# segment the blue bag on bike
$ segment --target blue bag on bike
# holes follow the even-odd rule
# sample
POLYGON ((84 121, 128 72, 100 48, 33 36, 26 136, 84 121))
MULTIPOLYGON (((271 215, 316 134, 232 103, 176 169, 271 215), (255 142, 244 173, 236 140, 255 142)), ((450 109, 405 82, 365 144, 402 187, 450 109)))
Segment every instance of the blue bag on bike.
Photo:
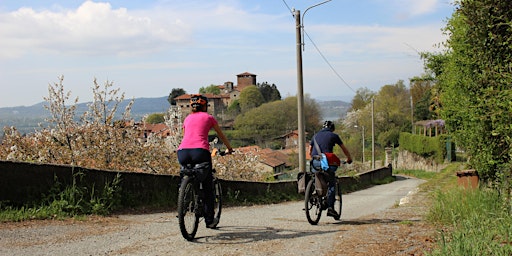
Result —
POLYGON ((318 165, 318 161, 320 164, 320 168, 325 171, 329 169, 329 163, 326 155, 323 153, 322 152, 316 141, 315 137, 313 137, 314 144, 316 151, 321 155, 317 155, 313 156, 312 165, 315 170, 319 170, 318 165))

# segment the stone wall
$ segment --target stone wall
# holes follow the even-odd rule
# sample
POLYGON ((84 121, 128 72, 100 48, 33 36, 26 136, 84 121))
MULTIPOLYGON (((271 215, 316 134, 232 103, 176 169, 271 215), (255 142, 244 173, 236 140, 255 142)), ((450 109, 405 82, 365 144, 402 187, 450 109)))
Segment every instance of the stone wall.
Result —
POLYGON ((418 155, 405 150, 400 150, 397 154, 395 159, 391 161, 393 166, 395 166, 395 169, 414 170, 422 170, 432 172, 438 172, 445 168, 447 164, 437 164, 434 160, 426 159, 418 155))
MULTIPOLYGON (((119 173, 120 180, 122 207, 129 207, 160 204, 165 201, 167 207, 176 207, 179 178, 178 176, 128 172, 110 171, 91 169, 61 165, 39 164, 22 162, 0 161, 0 202, 16 205, 21 205, 32 202, 36 202, 50 193, 56 182, 66 185, 72 184, 74 174, 79 173, 84 174, 80 177, 84 183, 90 185, 94 184, 96 190, 104 187, 106 183, 111 183, 119 173)), ((266 198, 288 200, 291 194, 297 196, 297 181, 259 182, 221 180, 224 199, 232 204, 251 202, 251 200, 266 198)), ((388 166, 359 174, 353 177, 339 177, 343 191, 347 192, 371 186, 375 180, 381 180, 392 176, 392 167, 388 166)))

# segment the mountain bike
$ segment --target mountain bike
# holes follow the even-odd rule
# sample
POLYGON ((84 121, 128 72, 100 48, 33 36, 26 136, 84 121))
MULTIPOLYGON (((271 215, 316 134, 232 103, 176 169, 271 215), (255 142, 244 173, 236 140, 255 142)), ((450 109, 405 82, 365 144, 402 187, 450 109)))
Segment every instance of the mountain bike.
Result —
MULTIPOLYGON (((178 218, 180 230, 182 235, 186 240, 190 241, 194 239, 197 232, 199 223, 206 215, 204 204, 205 192, 203 189, 203 184, 204 176, 209 168, 210 163, 207 162, 198 164, 183 166, 181 167, 182 179, 180 185, 178 197, 178 218)), ((220 182, 215 176, 215 168, 212 171, 213 178, 212 185, 214 192, 214 218, 220 220, 222 205, 222 191, 220 182)))
MULTIPOLYGON (((320 168, 318 170, 312 167, 311 167, 309 172, 305 175, 309 175, 309 181, 306 187, 305 194, 305 207, 306 217, 308 221, 311 225, 317 225, 321 217, 322 212, 327 209, 328 205, 327 200, 327 192, 324 196, 319 194, 316 186, 318 177, 319 179, 324 172, 326 176, 328 173, 320 168), (316 173, 321 172, 318 174, 316 173)), ((343 201, 342 202, 342 198, 341 187, 340 188, 338 177, 335 177, 336 181, 335 186, 335 200, 334 209, 338 215, 333 218, 338 221, 341 218, 343 201)), ((343 161, 342 164, 346 164, 343 161)))

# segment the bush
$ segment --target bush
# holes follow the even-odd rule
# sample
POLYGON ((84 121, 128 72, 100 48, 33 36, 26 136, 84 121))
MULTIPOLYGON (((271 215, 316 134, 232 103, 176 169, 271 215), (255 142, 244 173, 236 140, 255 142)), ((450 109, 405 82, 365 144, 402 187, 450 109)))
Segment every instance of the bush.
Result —
MULTIPOLYGON (((426 158, 430 158, 434 159, 437 163, 441 163, 445 160, 447 155, 447 151, 446 147, 447 143, 451 143, 452 155, 453 157, 455 154, 455 147, 449 136, 445 135, 438 136, 434 137, 430 137, 403 132, 401 132, 399 140, 400 148, 419 155, 426 158)), ((455 157, 451 158, 455 160, 455 157)))

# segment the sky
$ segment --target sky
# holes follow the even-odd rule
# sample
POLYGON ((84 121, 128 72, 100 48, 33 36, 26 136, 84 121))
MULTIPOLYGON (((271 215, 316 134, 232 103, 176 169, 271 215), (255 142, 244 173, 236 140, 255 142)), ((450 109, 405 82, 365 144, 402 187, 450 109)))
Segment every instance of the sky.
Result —
POLYGON ((447 40, 442 31, 454 9, 452 0, 333 0, 318 5, 324 1, 300 0, 156 0, 134 1, 119 0, 105 1, 51 0, 0 0, 0 107, 29 106, 42 102, 48 94, 48 86, 59 82, 59 77, 63 76, 64 91, 70 92, 72 101, 78 97, 78 102, 92 101, 92 89, 95 78, 101 86, 110 81, 127 99, 161 97, 168 96, 173 88, 182 88, 188 93, 197 93, 201 87, 223 84, 228 81, 236 83, 236 75, 247 72, 257 75, 257 82, 275 84, 283 97, 298 95, 296 22, 292 10, 300 11, 304 34, 302 55, 303 93, 315 99, 351 101, 358 89, 367 88, 377 93, 381 87, 402 80, 409 86, 409 79, 425 73, 419 52, 440 52, 439 44, 447 40))

